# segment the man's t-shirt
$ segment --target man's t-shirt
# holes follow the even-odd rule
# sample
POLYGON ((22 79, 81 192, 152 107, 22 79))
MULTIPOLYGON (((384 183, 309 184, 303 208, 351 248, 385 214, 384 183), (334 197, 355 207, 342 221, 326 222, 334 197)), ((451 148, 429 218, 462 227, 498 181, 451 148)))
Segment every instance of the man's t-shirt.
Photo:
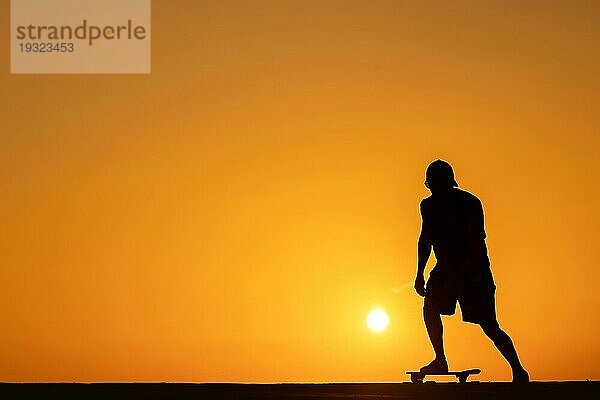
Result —
POLYGON ((447 274, 460 273, 477 280, 481 279, 493 282, 485 240, 484 219, 482 204, 477 197, 465 191, 455 188, 446 197, 431 196, 422 200, 420 205, 422 218, 422 234, 432 243, 437 263, 435 269, 436 273, 447 274))

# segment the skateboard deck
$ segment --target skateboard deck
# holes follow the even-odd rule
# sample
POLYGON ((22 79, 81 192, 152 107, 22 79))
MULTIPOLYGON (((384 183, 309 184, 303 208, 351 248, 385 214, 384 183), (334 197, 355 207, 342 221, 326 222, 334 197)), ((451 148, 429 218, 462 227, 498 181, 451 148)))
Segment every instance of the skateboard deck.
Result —
POLYGON ((454 371, 450 371, 443 373, 425 373, 418 371, 410 371, 406 372, 411 377, 411 382, 416 383, 422 383, 424 378, 429 375, 434 376, 454 376, 458 379, 460 383, 465 383, 470 375, 478 374, 482 371, 479 369, 467 369, 469 370, 454 371))

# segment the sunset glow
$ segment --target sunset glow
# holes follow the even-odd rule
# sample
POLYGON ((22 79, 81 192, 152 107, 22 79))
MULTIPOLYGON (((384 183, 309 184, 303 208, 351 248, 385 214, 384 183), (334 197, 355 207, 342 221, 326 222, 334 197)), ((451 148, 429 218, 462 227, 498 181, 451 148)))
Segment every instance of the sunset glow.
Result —
POLYGON ((368 328, 374 332, 378 333, 384 331, 388 326, 389 322, 389 318, 386 312, 380 309, 375 309, 368 314, 366 321, 368 328))
MULTIPOLYGON (((152 2, 152 69, 148 75, 10 75, 10 1, 0 3, 0 266, 0 381, 362 382, 406 380, 403 372, 423 366, 434 357, 422 317, 423 299, 413 291, 420 225, 419 202, 430 194, 424 184, 426 166, 438 157, 452 163, 459 186, 482 200, 500 326, 509 332, 533 380, 600 379, 598 231, 600 226, 600 1, 234 0, 173 0, 152 2)), ((478 326, 462 323, 459 308, 455 317, 444 317, 445 348, 450 366, 482 369, 476 380, 510 380, 510 368, 478 326)), ((425 277, 436 262, 431 258, 425 277)))

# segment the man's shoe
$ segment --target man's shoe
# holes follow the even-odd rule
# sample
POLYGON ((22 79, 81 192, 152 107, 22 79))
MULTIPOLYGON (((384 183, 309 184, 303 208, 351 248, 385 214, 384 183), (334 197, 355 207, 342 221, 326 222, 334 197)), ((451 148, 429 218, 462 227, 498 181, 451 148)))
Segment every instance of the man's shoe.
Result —
POLYGON ((528 383, 529 381, 529 376, 528 372, 524 369, 521 368, 520 370, 513 371, 513 377, 512 382, 515 383, 528 383))
POLYGON ((447 373, 448 371, 448 364, 446 360, 444 359, 434 359, 432 362, 425 366, 420 369, 420 372, 427 374, 447 373))

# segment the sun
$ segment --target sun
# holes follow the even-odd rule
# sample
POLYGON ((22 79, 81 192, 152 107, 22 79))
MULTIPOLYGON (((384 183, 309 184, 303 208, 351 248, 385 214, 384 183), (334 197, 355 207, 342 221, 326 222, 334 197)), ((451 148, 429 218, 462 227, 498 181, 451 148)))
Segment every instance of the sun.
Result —
POLYGON ((384 310, 378 309, 373 309, 367 316, 366 321, 368 328, 374 332, 380 332, 384 331, 387 327, 389 323, 389 318, 387 314, 384 310))

